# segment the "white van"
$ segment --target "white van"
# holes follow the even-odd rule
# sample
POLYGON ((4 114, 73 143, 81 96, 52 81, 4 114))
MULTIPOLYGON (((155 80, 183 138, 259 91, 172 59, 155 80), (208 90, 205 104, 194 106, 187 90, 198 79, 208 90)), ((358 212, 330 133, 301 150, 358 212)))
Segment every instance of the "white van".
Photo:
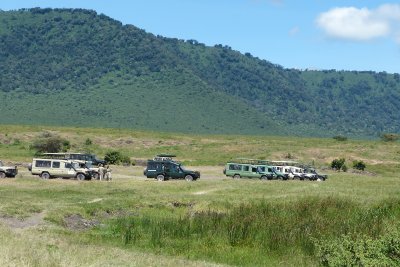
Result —
POLYGON ((301 165, 297 162, 293 161, 271 161, 270 163, 273 167, 276 170, 282 173, 288 177, 290 179, 298 179, 302 180, 303 178, 303 168, 299 167, 301 165))
POLYGON ((79 180, 91 179, 92 175, 90 170, 81 163, 83 162, 76 161, 57 159, 50 159, 34 158, 32 162, 31 171, 32 175, 38 175, 44 179, 48 179, 52 177, 71 178, 76 178, 79 180))

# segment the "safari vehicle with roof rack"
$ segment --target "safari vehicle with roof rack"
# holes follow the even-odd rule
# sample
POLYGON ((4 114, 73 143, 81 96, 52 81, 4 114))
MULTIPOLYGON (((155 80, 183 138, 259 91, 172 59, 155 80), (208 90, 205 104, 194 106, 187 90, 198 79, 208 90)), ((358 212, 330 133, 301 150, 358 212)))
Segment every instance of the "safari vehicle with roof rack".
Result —
POLYGON ((303 178, 306 179, 316 181, 314 180, 321 181, 325 181, 328 177, 329 176, 325 174, 321 174, 316 171, 316 169, 309 167, 308 167, 304 169, 303 178))
POLYGON ((194 181, 200 178, 200 172, 196 171, 188 170, 180 163, 174 160, 175 155, 161 154, 147 161, 147 166, 144 171, 144 175, 148 178, 154 178, 160 181, 164 181, 170 179, 184 179, 187 181, 194 181))
POLYGON ((0 178, 12 177, 12 178, 16 176, 18 173, 18 171, 17 166, 5 166, 1 160, 0 161, 0 178))
POLYGON ((302 180, 303 178, 303 170, 300 163, 295 161, 271 161, 270 163, 273 167, 273 168, 282 173, 289 179, 297 179, 302 180))
POLYGON ((276 169, 284 173, 289 179, 308 180, 313 181, 317 180, 324 181, 326 180, 328 176, 324 174, 318 174, 316 170, 308 165, 305 165, 295 161, 271 161, 271 163, 274 167, 276 169))
POLYGON ((231 177, 235 179, 242 178, 247 178, 266 179, 270 180, 277 176, 272 167, 267 165, 267 161, 260 160, 254 159, 239 158, 234 161, 227 163, 223 172, 226 176, 231 177))
POLYGON ((82 153, 64 152, 66 153, 44 153, 40 156, 44 158, 56 159, 75 160, 85 161, 86 163, 94 166, 98 166, 100 164, 105 164, 105 160, 99 159, 94 154, 82 153))
POLYGON ((32 175, 39 175, 43 179, 49 179, 54 177, 67 178, 75 178, 79 180, 91 179, 92 175, 92 171, 87 168, 84 161, 76 161, 60 159, 33 158, 31 167, 31 171, 32 175))

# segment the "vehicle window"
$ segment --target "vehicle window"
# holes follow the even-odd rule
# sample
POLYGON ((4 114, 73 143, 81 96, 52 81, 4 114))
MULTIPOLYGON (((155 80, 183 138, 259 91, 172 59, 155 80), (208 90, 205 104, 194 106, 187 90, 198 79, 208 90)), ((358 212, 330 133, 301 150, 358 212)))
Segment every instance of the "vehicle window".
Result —
POLYGON ((51 161, 39 160, 37 160, 35 164, 36 167, 50 167, 51 165, 51 161))
POLYGON ((60 162, 56 161, 53 161, 52 166, 52 168, 60 168, 60 162))
POLYGON ((149 170, 153 170, 156 169, 156 164, 152 163, 148 163, 147 169, 149 170))
POLYGON ((268 168, 268 172, 272 172, 274 171, 270 168, 268 168))
POLYGON ((262 167, 260 166, 258 167, 260 171, 265 172, 265 167, 262 167))
MULTIPOLYGON (((257 172, 257 168, 256 167, 252 167, 252 172, 257 172)), ((259 170, 260 172, 260 169, 259 170)))
POLYGON ((179 172, 179 166, 174 164, 173 163, 170 167, 170 171, 173 172, 179 172))
POLYGON ((230 164, 229 166, 229 170, 239 170, 240 172, 241 168, 241 165, 237 164, 230 164))
POLYGON ((65 163, 65 168, 72 168, 72 164, 70 163, 65 163))
POLYGON ((243 171, 249 171, 249 166, 243 166, 243 171))

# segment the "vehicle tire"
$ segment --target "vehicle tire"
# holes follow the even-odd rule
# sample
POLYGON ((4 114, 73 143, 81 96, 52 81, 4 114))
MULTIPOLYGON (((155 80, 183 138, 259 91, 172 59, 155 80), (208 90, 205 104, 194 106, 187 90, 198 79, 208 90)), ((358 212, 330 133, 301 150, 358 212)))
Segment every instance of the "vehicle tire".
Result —
POLYGON ((39 176, 43 179, 48 180, 50 178, 50 174, 48 172, 44 172, 39 176))
POLYGON ((83 181, 81 180, 85 180, 85 175, 82 173, 78 173, 77 175, 77 179, 83 181))
POLYGON ((165 176, 161 174, 157 175, 156 179, 161 182, 161 181, 165 181, 165 176))
POLYGON ((99 180, 99 173, 95 172, 94 172, 92 176, 92 179, 97 180, 99 180))
POLYGON ((300 177, 299 176, 295 176, 294 175, 293 180, 300 180, 300 177))
POLYGON ((6 178, 6 174, 4 172, 0 172, 0 178, 6 178))
POLYGON ((193 181, 193 176, 191 175, 186 175, 185 178, 185 180, 189 182, 193 181))
POLYGON ((261 175, 261 180, 267 180, 267 176, 263 175, 262 177, 261 175))
POLYGON ((238 174, 235 174, 233 177, 233 179, 239 179, 242 177, 238 174))

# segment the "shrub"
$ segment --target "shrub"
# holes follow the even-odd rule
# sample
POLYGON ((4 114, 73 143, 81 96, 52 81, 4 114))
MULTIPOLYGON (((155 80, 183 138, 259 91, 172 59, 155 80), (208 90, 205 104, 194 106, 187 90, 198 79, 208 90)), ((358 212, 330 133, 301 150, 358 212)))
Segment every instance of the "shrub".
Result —
POLYGON ((399 233, 391 233, 376 239, 368 237, 353 238, 347 235, 334 240, 316 241, 316 253, 320 263, 323 266, 399 266, 400 262, 400 238, 399 233))
POLYGON ((294 159, 295 158, 294 155, 290 154, 292 153, 287 153, 285 156, 286 159, 294 159))
POLYGON ((124 154, 121 158, 121 163, 126 166, 129 166, 131 163, 131 161, 129 157, 125 155, 124 154))
POLYGON ((109 164, 118 164, 120 162, 121 158, 121 153, 117 151, 110 151, 105 154, 104 160, 109 164))
POLYGON ((335 136, 332 138, 338 141, 347 141, 348 138, 344 136, 338 135, 339 136, 335 136))
POLYGON ((121 163, 125 165, 129 165, 131 162, 129 157, 125 155, 123 155, 118 151, 109 151, 111 152, 107 152, 104 158, 108 165, 109 164, 119 164, 121 163))
POLYGON ((362 161, 353 161, 353 168, 355 169, 364 171, 366 167, 366 164, 362 161))
POLYGON ((347 171, 347 166, 344 165, 345 161, 344 157, 339 159, 334 159, 331 164, 331 168, 335 170, 339 171, 344 167, 343 171, 347 171))
POLYGON ((88 146, 92 145, 92 140, 89 138, 88 137, 85 141, 85 145, 88 146))
POLYGON ((36 151, 36 153, 49 153, 66 152, 70 147, 71 146, 69 141, 56 135, 48 134, 42 134, 40 137, 33 141, 32 146, 31 144, 30 149, 32 149, 36 151))
POLYGON ((343 172, 347 172, 348 168, 345 164, 344 164, 341 168, 343 172))
POLYGON ((381 135, 381 139, 386 142, 392 142, 396 141, 400 139, 400 135, 399 134, 391 133, 386 133, 381 135))

